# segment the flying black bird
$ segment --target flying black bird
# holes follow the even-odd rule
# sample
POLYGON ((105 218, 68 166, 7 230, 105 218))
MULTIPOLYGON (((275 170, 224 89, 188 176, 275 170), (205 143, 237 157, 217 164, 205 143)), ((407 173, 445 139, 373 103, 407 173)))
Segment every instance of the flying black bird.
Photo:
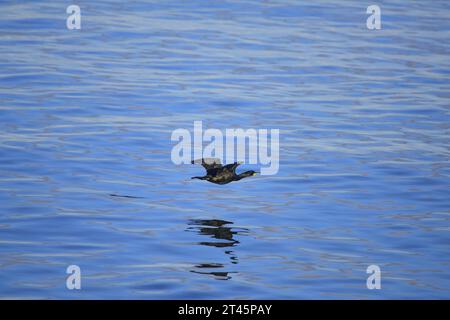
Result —
POLYGON ((206 175, 201 177, 200 176, 192 177, 194 179, 206 180, 213 183, 218 184, 226 184, 231 182, 240 180, 244 178, 256 175, 257 172, 252 170, 248 171, 238 174, 236 174, 236 169, 241 163, 237 162, 230 164, 222 166, 220 159, 214 158, 208 158, 204 159, 194 160, 190 162, 193 164, 201 164, 206 170, 206 175))

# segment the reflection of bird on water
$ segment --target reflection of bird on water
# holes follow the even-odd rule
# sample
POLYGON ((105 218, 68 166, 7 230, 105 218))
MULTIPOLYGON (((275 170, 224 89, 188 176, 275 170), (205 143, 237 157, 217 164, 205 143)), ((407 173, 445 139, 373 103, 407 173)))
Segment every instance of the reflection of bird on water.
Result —
MULTIPOLYGON (((234 272, 228 272, 220 271, 206 272, 195 270, 191 270, 191 272, 199 274, 213 275, 216 279, 221 280, 228 280, 232 277, 228 275, 231 273, 236 273, 234 272)), ((200 264, 195 266, 196 268, 201 269, 206 268, 204 269, 217 268, 222 268, 225 266, 222 264, 200 264)))
MULTIPOLYGON (((212 238, 227 241, 203 241, 198 243, 201 245, 210 246, 219 248, 232 247, 240 243, 232 237, 237 234, 244 234, 249 230, 242 228, 241 229, 224 226, 229 224, 233 224, 233 222, 213 219, 209 220, 194 219, 189 221, 189 225, 193 225, 193 227, 189 227, 187 231, 196 230, 200 235, 205 235, 212 238)), ((208 274, 212 275, 218 279, 226 280, 231 278, 228 274, 232 272, 223 272, 215 271, 209 272, 201 270, 192 270, 193 273, 208 274)), ((213 268, 215 269, 224 267, 224 265, 220 263, 204 263, 194 266, 198 269, 209 269, 213 268)), ((232 250, 224 250, 225 254, 230 256, 231 264, 238 264, 238 259, 232 250)))
POLYGON ((199 177, 201 176, 191 177, 194 179, 206 180, 213 183, 218 184, 225 184, 229 183, 233 181, 238 181, 244 178, 256 175, 257 172, 250 170, 236 175, 236 168, 241 164, 237 162, 222 166, 220 159, 214 158, 206 158, 204 159, 194 160, 190 163, 195 164, 200 164, 206 169, 207 173, 205 176, 199 177))
MULTIPOLYGON (((228 227, 224 227, 223 225, 232 224, 232 222, 221 220, 191 220, 189 224, 199 226, 194 228, 197 229, 199 234, 210 236, 216 239, 221 239, 231 241, 229 242, 201 242, 198 244, 217 247, 226 247, 233 246, 239 242, 237 240, 233 239, 233 235, 239 233, 236 231, 232 231, 232 228, 228 227)), ((195 229, 191 227, 190 229, 195 229)))

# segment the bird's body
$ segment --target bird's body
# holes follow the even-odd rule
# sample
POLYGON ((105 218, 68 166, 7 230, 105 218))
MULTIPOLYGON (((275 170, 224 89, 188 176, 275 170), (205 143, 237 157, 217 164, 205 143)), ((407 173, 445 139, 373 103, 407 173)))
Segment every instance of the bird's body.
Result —
POLYGON ((206 180, 212 183, 219 184, 226 184, 231 182, 240 180, 246 177, 252 176, 256 174, 256 172, 251 170, 244 172, 240 174, 236 174, 236 168, 241 164, 237 162, 222 166, 219 159, 210 158, 206 159, 197 160, 190 162, 193 164, 201 164, 207 171, 205 176, 199 177, 191 177, 194 179, 206 180))

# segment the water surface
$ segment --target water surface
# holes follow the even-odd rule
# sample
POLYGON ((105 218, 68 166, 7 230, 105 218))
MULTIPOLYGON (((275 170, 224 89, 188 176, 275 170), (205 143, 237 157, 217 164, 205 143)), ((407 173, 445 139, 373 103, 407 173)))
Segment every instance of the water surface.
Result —
MULTIPOLYGON (((447 1, 377 1, 382 10, 382 30, 366 29, 366 5, 358 1, 227 1, 81 1, 82 30, 66 29, 66 4, 58 1, 1 1, 0 12, 0 298, 209 299, 323 299, 450 298, 450 194, 449 190, 450 6, 447 1), (178 128, 192 129, 195 120, 202 120, 205 128, 280 128, 280 169, 277 175, 254 177, 222 186, 189 178, 203 173, 201 166, 175 165, 170 160, 172 131, 178 128), (75 263, 82 269, 82 290, 66 289, 66 267, 75 263), (382 269, 382 290, 366 289, 366 268, 373 263, 382 269)), ((240 170, 256 169, 245 164, 240 170)))

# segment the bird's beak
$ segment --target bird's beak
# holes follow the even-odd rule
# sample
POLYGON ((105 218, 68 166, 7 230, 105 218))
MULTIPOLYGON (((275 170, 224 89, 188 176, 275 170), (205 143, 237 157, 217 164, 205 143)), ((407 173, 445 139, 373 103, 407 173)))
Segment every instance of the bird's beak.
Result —
POLYGON ((254 171, 253 176, 258 174, 259 173, 261 172, 255 172, 254 171))

